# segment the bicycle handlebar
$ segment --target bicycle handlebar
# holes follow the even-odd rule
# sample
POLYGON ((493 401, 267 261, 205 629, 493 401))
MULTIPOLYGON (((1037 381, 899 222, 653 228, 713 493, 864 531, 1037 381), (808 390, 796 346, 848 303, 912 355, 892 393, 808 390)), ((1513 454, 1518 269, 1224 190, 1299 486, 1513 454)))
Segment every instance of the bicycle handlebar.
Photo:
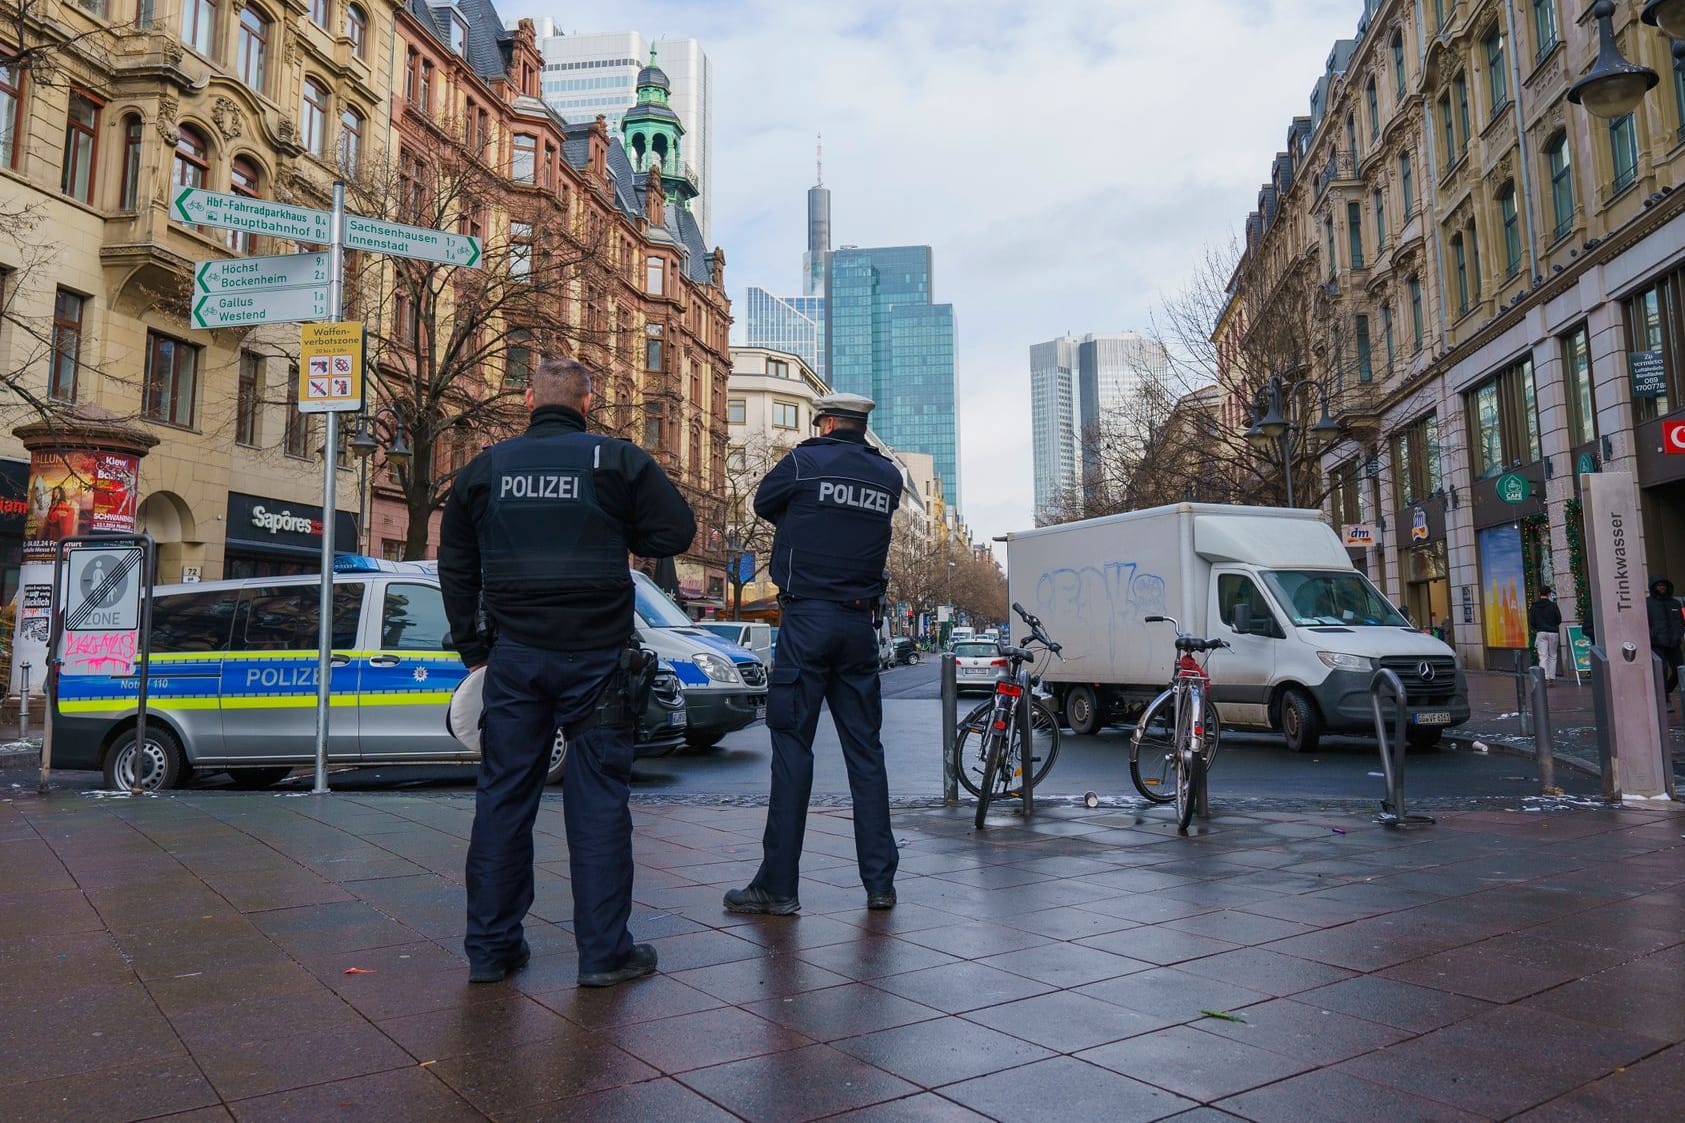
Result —
POLYGON ((1056 656, 1063 660, 1061 645, 1051 640, 1046 633, 1039 618, 1027 612, 1019 602, 1013 602, 1010 608, 1031 628, 1033 640, 1040 643, 1056 656))
POLYGON ((1175 618, 1164 615, 1152 615, 1144 618, 1144 624, 1169 623, 1178 630, 1175 645, 1178 651, 1192 653, 1209 652, 1232 647, 1228 642, 1218 639, 1207 639, 1182 633, 1179 625, 1175 618))

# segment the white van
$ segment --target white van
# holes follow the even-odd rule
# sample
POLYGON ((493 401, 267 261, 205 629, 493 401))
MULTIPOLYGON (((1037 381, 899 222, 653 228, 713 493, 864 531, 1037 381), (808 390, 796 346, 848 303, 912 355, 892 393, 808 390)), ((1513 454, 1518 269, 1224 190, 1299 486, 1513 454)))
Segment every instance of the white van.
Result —
POLYGON ((1180 504, 1011 534, 1007 545, 1010 597, 1041 618, 1049 634, 1063 645, 1065 660, 1046 667, 1045 680, 1073 731, 1090 734, 1111 721, 1130 720, 1169 683, 1174 654, 1169 625, 1147 625, 1148 615, 1174 616, 1185 632, 1226 640, 1232 647, 1211 655, 1212 695, 1225 726, 1278 729, 1295 752, 1313 751, 1324 733, 1373 733, 1370 685, 1378 669, 1394 670, 1405 687, 1410 714, 1409 741, 1415 748, 1436 745, 1444 729, 1469 719, 1466 680, 1452 648, 1414 628, 1362 573, 1357 572, 1340 540, 1318 511, 1192 504, 1180 504))

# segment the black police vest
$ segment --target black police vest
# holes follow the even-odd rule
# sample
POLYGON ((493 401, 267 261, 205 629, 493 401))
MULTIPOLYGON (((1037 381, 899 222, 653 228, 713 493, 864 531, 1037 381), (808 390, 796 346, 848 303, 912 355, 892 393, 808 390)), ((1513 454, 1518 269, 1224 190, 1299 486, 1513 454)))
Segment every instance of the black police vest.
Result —
POLYGON ((533 591, 559 588, 615 587, 629 583, 626 541, 621 524, 601 510, 592 481, 604 437, 594 434, 570 433, 537 438, 529 436, 506 442, 495 450, 487 477, 486 509, 479 525, 482 569, 486 591, 533 591))
POLYGON ((785 594, 803 598, 842 601, 882 596, 884 588, 883 573, 890 544, 893 514, 898 504, 902 482, 898 469, 868 445, 846 441, 823 440, 804 443, 790 453, 797 465, 797 485, 776 532, 771 578, 785 594))

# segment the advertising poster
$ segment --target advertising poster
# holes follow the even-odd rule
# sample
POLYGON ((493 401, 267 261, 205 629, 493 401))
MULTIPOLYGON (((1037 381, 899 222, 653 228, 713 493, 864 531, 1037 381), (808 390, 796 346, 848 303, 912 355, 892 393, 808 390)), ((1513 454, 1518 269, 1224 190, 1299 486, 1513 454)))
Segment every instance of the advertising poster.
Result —
POLYGON ((1506 525, 1478 531, 1478 545, 1482 584, 1482 604, 1485 644, 1491 648, 1524 649, 1528 647, 1527 624, 1528 601, 1526 595, 1521 536, 1518 526, 1506 525))
POLYGON ((23 561, 51 563, 56 542, 66 537, 97 532, 133 532, 137 507, 138 458, 132 455, 88 452, 37 453, 31 463, 24 534, 23 561))

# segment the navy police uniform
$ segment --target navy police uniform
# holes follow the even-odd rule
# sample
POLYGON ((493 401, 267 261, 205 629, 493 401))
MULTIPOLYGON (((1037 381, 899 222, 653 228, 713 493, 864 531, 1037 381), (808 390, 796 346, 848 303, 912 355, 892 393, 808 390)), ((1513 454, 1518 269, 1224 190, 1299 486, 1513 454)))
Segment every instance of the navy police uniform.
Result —
MULTIPOLYGON (((777 526, 769 573, 781 592, 782 619, 778 653, 772 670, 766 718, 773 749, 770 803, 763 839, 763 862, 749 889, 728 895, 727 907, 737 911, 794 912, 813 769, 812 747, 822 701, 828 703, 841 742, 851 790, 859 873, 870 898, 884 900, 892 891, 898 856, 889 821, 888 788, 880 733, 882 714, 875 616, 885 590, 884 569, 903 480, 894 463, 867 442, 864 431, 841 429, 801 443, 773 468, 755 493, 755 513, 777 526), (786 907, 765 907, 768 899, 786 907)), ((832 395, 815 401, 816 414, 865 419, 874 403, 854 395, 832 395)))
POLYGON ((627 555, 670 556, 688 549, 696 531, 690 507, 648 453, 625 441, 587 432, 583 415, 562 405, 535 409, 528 433, 485 449, 458 475, 443 512, 438 567, 453 641, 465 665, 487 665, 475 815, 467 859, 467 954, 473 969, 520 966, 527 954, 521 923, 533 899, 533 828, 557 728, 569 735, 569 759, 562 785, 574 904, 574 928, 581 976, 621 969, 634 947, 628 929, 633 872, 628 800, 635 716, 624 706, 614 722, 596 721, 606 691, 618 687, 633 628, 634 593, 627 555))

